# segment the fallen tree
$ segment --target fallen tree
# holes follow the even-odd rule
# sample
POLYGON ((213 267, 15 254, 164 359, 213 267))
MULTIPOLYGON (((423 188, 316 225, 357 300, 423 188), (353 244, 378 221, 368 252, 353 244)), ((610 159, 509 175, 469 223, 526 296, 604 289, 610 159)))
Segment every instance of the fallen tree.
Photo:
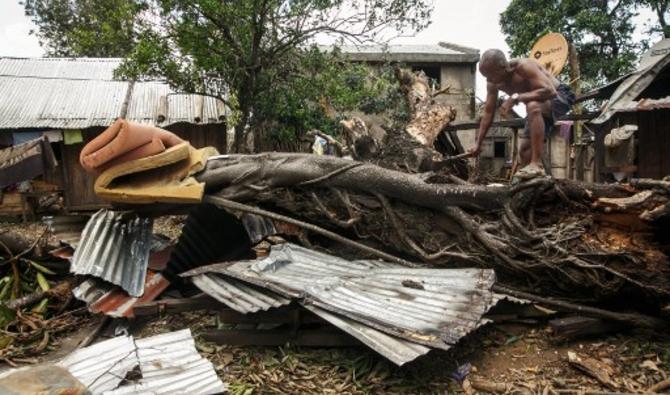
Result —
POLYGON ((206 185, 208 192, 231 200, 253 203, 359 239, 365 243, 409 259, 433 265, 452 266, 474 265, 494 268, 503 282, 529 290, 542 290, 544 294, 561 296, 565 298, 597 301, 631 292, 646 300, 667 300, 670 293, 670 266, 665 255, 647 234, 623 230, 595 218, 596 214, 606 217, 608 210, 591 207, 601 198, 617 199, 633 194, 618 186, 593 186, 545 178, 514 186, 493 186, 463 185, 446 182, 439 174, 408 174, 365 163, 336 158, 303 154, 269 153, 257 155, 233 155, 210 160, 206 169, 196 177, 206 185), (617 239, 619 244, 613 246, 612 239, 617 239))
MULTIPOLYGON (((495 269, 501 285, 566 301, 593 304, 622 303, 627 307, 658 314, 670 300, 670 265, 660 236, 667 211, 670 186, 666 181, 643 180, 631 185, 602 185, 540 178, 516 185, 472 185, 462 178, 465 164, 458 140, 439 131, 454 118, 454 110, 434 100, 441 93, 430 90, 425 74, 398 73, 413 115, 407 128, 398 130, 370 124, 356 118, 343 121, 342 141, 335 151, 354 158, 291 153, 269 153, 254 155, 227 155, 211 157, 204 168, 192 165, 196 162, 188 149, 182 149, 184 157, 169 158, 176 150, 160 159, 141 158, 140 174, 133 175, 130 162, 123 165, 118 181, 108 177, 106 189, 119 189, 119 201, 155 184, 171 186, 169 172, 149 170, 155 163, 189 172, 196 179, 186 182, 181 178, 169 189, 172 196, 177 196, 184 187, 204 186, 206 194, 223 198, 233 202, 250 204, 318 227, 321 235, 339 235, 368 246, 368 256, 394 255, 401 261, 445 267, 477 266, 495 269)), ((136 202, 148 203, 155 200, 151 197, 136 202)), ((179 202, 172 197, 167 202, 179 202)))

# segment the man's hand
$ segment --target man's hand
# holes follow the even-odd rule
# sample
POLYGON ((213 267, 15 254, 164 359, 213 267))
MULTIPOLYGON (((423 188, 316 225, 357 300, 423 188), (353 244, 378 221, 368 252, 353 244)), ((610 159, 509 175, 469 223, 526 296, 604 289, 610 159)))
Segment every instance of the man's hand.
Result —
POLYGON ((481 151, 481 144, 478 142, 476 145, 469 149, 468 152, 469 156, 474 158, 478 157, 481 151))
POLYGON ((500 109, 500 114, 502 117, 506 117, 511 109, 516 104, 516 100, 512 98, 508 98, 501 104, 500 109))

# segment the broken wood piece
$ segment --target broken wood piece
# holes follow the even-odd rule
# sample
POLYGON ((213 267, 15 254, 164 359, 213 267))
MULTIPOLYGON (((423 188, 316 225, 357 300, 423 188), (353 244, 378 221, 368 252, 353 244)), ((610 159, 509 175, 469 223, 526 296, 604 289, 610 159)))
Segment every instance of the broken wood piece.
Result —
POLYGON ((658 393, 667 389, 670 388, 670 379, 666 379, 656 384, 649 388, 648 392, 653 393, 658 393))
POLYGON ((512 390, 513 386, 511 384, 494 382, 479 380, 470 380, 471 385, 474 389, 488 393, 501 394, 507 393, 507 392, 512 390))
POLYGON ((189 298, 174 299, 174 298, 158 300, 136 304, 133 308, 133 312, 135 316, 145 316, 194 311, 199 310, 219 309, 223 306, 217 301, 211 297, 205 294, 199 294, 199 295, 189 298))
POLYGON ((492 289, 497 292, 516 297, 529 300, 566 311, 570 311, 595 317, 602 318, 624 323, 636 327, 644 327, 652 329, 666 329, 668 324, 665 320, 636 313, 621 313, 567 302, 546 297, 539 296, 524 292, 515 290, 499 285, 494 285, 492 289))
POLYGON ((594 378, 607 387, 614 390, 618 389, 619 385, 612 380, 612 376, 615 372, 610 366, 593 358, 581 356, 574 352, 568 350, 568 362, 573 366, 579 370, 594 378))
POLYGON ((549 321, 549 325, 554 336, 562 340, 566 340, 591 335, 615 332, 626 328, 626 326, 620 323, 591 317, 579 316, 571 316, 560 318, 549 321))
POLYGON ((56 296, 63 299, 69 295, 73 285, 71 281, 65 281, 45 291, 40 291, 15 299, 9 301, 4 305, 9 309, 13 310, 21 308, 25 306, 30 305, 46 297, 56 296))

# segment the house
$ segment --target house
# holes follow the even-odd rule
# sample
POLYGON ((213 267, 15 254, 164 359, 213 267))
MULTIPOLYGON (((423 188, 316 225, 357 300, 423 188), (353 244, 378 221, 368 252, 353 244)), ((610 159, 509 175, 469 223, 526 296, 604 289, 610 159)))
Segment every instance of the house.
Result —
POLYGON ((609 98, 598 117, 592 121, 597 127, 595 142, 597 180, 602 181, 617 181, 628 177, 651 178, 659 179, 670 175, 670 39, 663 39, 643 55, 636 71, 590 93, 589 96, 595 98, 609 98))
MULTIPOLYGON (((375 65, 390 63, 398 63, 417 71, 422 70, 434 83, 436 88, 444 88, 449 87, 449 91, 436 97, 436 99, 455 108, 457 112, 456 120, 472 120, 475 116, 475 82, 477 70, 476 66, 480 57, 479 50, 449 43, 442 42, 432 45, 410 45, 402 44, 380 45, 349 45, 341 46, 340 49, 344 56, 351 61, 375 65)), ((328 50, 333 49, 323 45, 322 50, 328 50)))
POLYGON ((84 172, 79 163, 79 154, 84 145, 120 117, 136 122, 151 124, 172 131, 196 147, 213 146, 221 152, 226 152, 227 140, 226 116, 228 110, 222 101, 211 97, 174 92, 166 83, 159 81, 124 81, 114 78, 114 71, 121 63, 122 59, 104 58, 15 58, 5 57, 0 59, 0 148, 14 146, 42 136, 48 139, 59 165, 52 170, 46 170, 42 178, 49 188, 62 191, 65 207, 70 210, 84 210, 93 209, 106 205, 93 192, 94 176, 84 172))

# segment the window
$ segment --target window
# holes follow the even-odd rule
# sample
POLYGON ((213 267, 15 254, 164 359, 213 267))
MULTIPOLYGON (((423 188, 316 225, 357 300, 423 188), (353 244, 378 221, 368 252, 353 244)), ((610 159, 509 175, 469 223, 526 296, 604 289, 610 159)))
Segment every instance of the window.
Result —
POLYGON ((413 66, 411 70, 415 72, 418 71, 423 71, 429 79, 431 83, 435 88, 439 88, 441 83, 441 68, 434 66, 413 66))
POLYGON ((506 142, 504 141, 495 141, 494 144, 494 158, 506 158, 506 142))

